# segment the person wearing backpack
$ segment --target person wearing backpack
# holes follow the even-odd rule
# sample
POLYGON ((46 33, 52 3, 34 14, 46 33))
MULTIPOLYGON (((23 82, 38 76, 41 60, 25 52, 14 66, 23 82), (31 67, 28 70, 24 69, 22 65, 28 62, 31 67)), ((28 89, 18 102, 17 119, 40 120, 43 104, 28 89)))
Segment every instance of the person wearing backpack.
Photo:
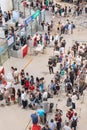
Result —
POLYGON ((69 122, 66 122, 66 123, 63 128, 63 130, 71 130, 70 125, 69 127, 69 122))
POLYGON ((51 130, 49 126, 48 125, 47 123, 42 129, 43 130, 51 130))
POLYGON ((73 128, 73 130, 76 130, 78 119, 77 113, 75 113, 71 120, 71 128, 73 128))

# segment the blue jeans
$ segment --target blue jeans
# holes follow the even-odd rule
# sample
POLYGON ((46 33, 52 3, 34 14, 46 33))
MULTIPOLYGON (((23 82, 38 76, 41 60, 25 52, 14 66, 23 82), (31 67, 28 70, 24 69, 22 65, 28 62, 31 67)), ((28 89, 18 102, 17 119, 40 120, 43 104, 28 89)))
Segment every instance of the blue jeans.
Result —
POLYGON ((76 108, 75 103, 72 102, 72 109, 75 109, 76 108))

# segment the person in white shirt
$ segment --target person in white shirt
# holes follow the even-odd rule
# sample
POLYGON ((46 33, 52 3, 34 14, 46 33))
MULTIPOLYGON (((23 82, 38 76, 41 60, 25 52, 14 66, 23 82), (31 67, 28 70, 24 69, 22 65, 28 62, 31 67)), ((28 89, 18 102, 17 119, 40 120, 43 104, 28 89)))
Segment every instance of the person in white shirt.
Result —
POLYGON ((56 121, 55 123, 53 119, 51 119, 49 123, 49 126, 51 130, 55 130, 57 126, 56 125, 56 121))
POLYGON ((47 99, 48 95, 49 94, 45 91, 44 90, 42 97, 42 99, 47 99))
POLYGON ((72 26, 69 22, 68 27, 68 33, 71 34, 72 26))
POLYGON ((25 109, 27 105, 27 95, 26 91, 22 91, 21 97, 22 103, 23 108, 25 109))
POLYGON ((57 14, 58 9, 55 5, 55 14, 57 14))
POLYGON ((18 84, 19 82, 19 73, 17 68, 15 68, 14 72, 14 76, 15 84, 18 84))
POLYGON ((60 51, 61 54, 64 54, 64 47, 60 47, 59 51, 60 51))
POLYGON ((69 127, 69 122, 66 122, 66 123, 63 128, 63 130, 71 130, 70 125, 69 127))
POLYGON ((77 97, 75 93, 73 93, 72 98, 72 109, 75 109, 76 108, 76 104, 75 104, 77 97))
POLYGON ((81 64, 81 60, 80 56, 77 56, 76 59, 76 63, 79 67, 81 64))

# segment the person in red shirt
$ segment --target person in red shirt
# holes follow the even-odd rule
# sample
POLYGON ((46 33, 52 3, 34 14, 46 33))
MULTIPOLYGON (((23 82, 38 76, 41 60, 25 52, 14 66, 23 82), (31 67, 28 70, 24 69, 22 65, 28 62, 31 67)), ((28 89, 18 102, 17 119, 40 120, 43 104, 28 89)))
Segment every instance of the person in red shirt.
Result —
POLYGON ((34 40, 34 44, 33 45, 34 47, 37 46, 37 37, 35 37, 34 40))
POLYGON ((32 91, 36 90, 35 89, 35 86, 33 85, 32 85, 28 88, 32 91))
POLYGON ((66 115, 67 116, 70 121, 72 117, 73 117, 74 113, 73 109, 70 109, 66 115))
POLYGON ((32 129, 33 130, 41 130, 41 126, 37 125, 38 124, 33 124, 32 129))
POLYGON ((29 89, 30 85, 29 81, 25 78, 25 82, 24 86, 26 90, 29 89))

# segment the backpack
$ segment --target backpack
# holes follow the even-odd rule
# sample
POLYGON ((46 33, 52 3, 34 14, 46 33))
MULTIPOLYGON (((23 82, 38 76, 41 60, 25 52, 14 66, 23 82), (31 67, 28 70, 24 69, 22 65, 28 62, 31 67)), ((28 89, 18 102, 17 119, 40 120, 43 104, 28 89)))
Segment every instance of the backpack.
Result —
POLYGON ((77 119, 73 119, 72 124, 71 122, 71 127, 73 127, 77 126, 77 119))
POLYGON ((67 90, 71 90, 72 88, 71 84, 69 82, 67 85, 67 90))

